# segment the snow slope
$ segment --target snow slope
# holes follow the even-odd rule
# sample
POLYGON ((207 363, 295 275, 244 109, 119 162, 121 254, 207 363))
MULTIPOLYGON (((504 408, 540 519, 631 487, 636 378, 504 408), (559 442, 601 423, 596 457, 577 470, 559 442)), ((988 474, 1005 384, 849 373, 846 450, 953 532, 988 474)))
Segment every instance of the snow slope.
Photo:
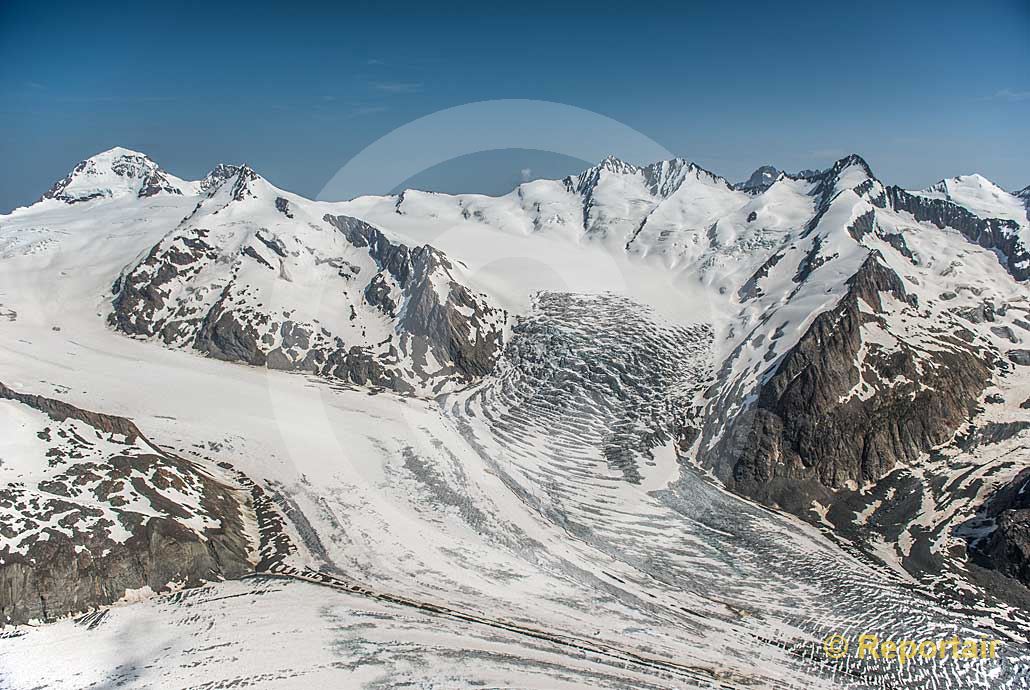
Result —
POLYGON ((297 369, 409 392, 465 382, 491 368, 499 349, 506 316, 464 285, 462 269, 432 247, 410 247, 392 242, 375 228, 346 217, 329 215, 273 187, 246 166, 237 169, 221 168, 225 180, 206 183, 195 209, 141 259, 128 266, 115 283, 111 325, 133 336, 160 339, 165 345, 194 348, 220 358, 286 370, 297 369))
MULTIPOLYGON (((813 323, 848 299, 850 281, 871 258, 896 276, 916 304, 885 293, 860 309, 859 362, 903 348, 928 368, 959 328, 1002 358, 1024 340, 1026 294, 997 253, 899 207, 860 158, 850 156, 819 177, 781 175, 765 191, 749 195, 683 160, 638 167, 610 159, 574 178, 526 183, 502 198, 415 192, 328 204, 295 197, 225 165, 201 182, 143 197, 132 186, 71 204, 54 197, 0 218, 0 378, 10 387, 133 418, 160 447, 203 464, 226 462, 263 486, 282 525, 282 547, 267 577, 211 585, 37 628, 1 632, 0 674, 12 688, 126 682, 138 687, 244 684, 463 687, 476 683, 512 687, 1020 687, 1028 657, 1025 612, 1001 605, 950 566, 940 576, 967 589, 962 606, 913 574, 917 540, 968 515, 990 484, 947 488, 948 467, 972 461, 960 448, 946 449, 949 459, 900 467, 940 490, 902 537, 873 555, 834 534, 727 492, 696 460, 709 410, 720 409, 714 436, 807 336, 813 323), (200 356, 192 345, 219 289, 242 301, 237 312, 270 317, 288 307, 331 332, 349 333, 348 304, 369 333, 401 335, 401 321, 378 317, 360 290, 319 258, 342 258, 366 276, 384 271, 369 246, 356 246, 325 216, 361 219, 393 246, 431 247, 448 257, 453 277, 492 308, 513 314, 494 367, 438 394, 421 387, 415 396, 377 394, 331 372, 282 371, 200 356), (993 664, 827 662, 820 649, 826 634, 871 631, 890 637, 1002 636, 1003 659, 993 664), (174 263, 180 252, 189 275, 166 282, 140 281, 140 292, 160 289, 165 306, 130 314, 150 330, 134 340, 108 326, 123 282, 174 263), (73 649, 60 669, 37 663, 56 647, 73 649), (204 239, 203 259, 185 250, 194 239, 204 239), (704 394, 715 386, 728 408, 704 394)), ((983 413, 1019 418, 1026 371, 1011 365, 993 381, 1005 400, 983 413)), ((845 394, 859 402, 904 381, 863 365, 845 394)), ((853 513, 873 524, 886 500, 871 486, 853 487, 866 502, 853 513)), ((982 473, 1006 474, 1002 452, 986 455, 982 473)), ((26 440, 16 452, 39 455, 26 440)), ((1017 435, 1004 451, 1021 452, 1017 435)))
POLYGON ((925 189, 915 193, 928 198, 949 200, 971 211, 982 218, 999 218, 1016 222, 1020 228, 1020 237, 1025 244, 1030 244, 1030 213, 1025 199, 1019 196, 1027 191, 1010 193, 979 174, 973 174, 945 179, 925 189))

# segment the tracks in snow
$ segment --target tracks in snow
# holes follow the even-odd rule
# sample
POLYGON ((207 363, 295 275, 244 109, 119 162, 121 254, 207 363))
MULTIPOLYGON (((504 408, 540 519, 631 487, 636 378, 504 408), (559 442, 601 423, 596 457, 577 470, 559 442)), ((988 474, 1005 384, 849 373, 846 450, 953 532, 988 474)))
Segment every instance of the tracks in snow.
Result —
POLYGON ((339 576, 308 568, 296 568, 286 565, 277 564, 250 577, 282 578, 315 584, 382 602, 411 608, 463 622, 476 624, 554 644, 567 650, 600 657, 609 664, 620 663, 626 668, 634 666, 667 680, 689 681, 699 687, 731 690, 749 685, 746 679, 740 684, 721 678, 721 672, 694 666, 680 664, 602 642, 526 626, 496 618, 488 617, 435 603, 413 599, 390 593, 377 591, 365 585, 339 576))
MULTIPOLYGON (((639 305, 615 296, 546 294, 539 297, 534 313, 517 327, 497 375, 473 389, 443 398, 446 415, 489 469, 545 524, 562 534, 561 548, 550 555, 571 567, 563 574, 617 598, 623 605, 653 617, 657 625, 685 631, 678 643, 708 645, 696 658, 719 659, 732 650, 780 654, 784 677, 819 679, 844 687, 1019 687, 1020 653, 998 669, 942 664, 895 666, 845 659, 832 664, 818 654, 818 640, 830 633, 877 633, 884 639, 937 639, 955 633, 978 635, 973 622, 948 614, 902 584, 851 559, 787 519, 726 494, 698 475, 655 452, 690 425, 691 402, 697 389, 707 383, 710 332, 703 326, 685 328, 668 325, 639 305)), ((484 615, 468 608, 397 594, 361 583, 330 565, 321 570, 291 565, 288 557, 295 549, 285 533, 283 516, 294 510, 286 497, 261 492, 254 497, 262 527, 261 574, 298 580, 555 644, 567 651, 646 672, 666 682, 728 688, 772 682, 764 671, 759 677, 682 664, 620 645, 484 615)))

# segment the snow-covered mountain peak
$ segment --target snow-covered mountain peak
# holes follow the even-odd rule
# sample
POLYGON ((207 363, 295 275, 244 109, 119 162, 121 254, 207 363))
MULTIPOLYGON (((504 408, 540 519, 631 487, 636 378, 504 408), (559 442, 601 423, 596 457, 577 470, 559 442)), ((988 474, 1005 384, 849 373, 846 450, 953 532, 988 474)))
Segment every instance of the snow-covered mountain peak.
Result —
POLYGON ((195 193, 197 185, 180 179, 162 170, 154 161, 144 154, 122 147, 115 147, 82 161, 64 178, 55 183, 40 200, 51 199, 72 203, 130 195, 142 198, 163 194, 183 195, 195 193))
POLYGON ((964 175, 943 179, 919 192, 926 196, 937 195, 941 198, 950 198, 956 193, 961 197, 963 193, 986 194, 997 197, 1008 193, 985 177, 977 173, 964 175))
POLYGON ((758 192, 767 188, 775 182, 779 177, 781 173, 777 168, 771 165, 764 165, 756 169, 746 181, 738 183, 734 186, 738 189, 754 192, 758 192))
POLYGON ((860 155, 853 153, 838 160, 828 169, 824 173, 824 179, 832 180, 839 185, 855 186, 850 183, 854 181, 859 184, 867 179, 876 179, 871 167, 860 155))
POLYGON ((986 186, 997 187, 994 183, 979 173, 973 173, 969 175, 959 176, 953 179, 965 181, 982 186, 986 186))
POLYGON ((153 163, 152 159, 145 154, 125 147, 116 146, 99 153, 87 160, 99 162, 104 161, 114 161, 127 158, 130 159, 144 159, 153 163))
POLYGON ((818 175, 807 179, 816 183, 811 193, 818 199, 817 203, 821 210, 820 216, 825 212, 829 204, 845 192, 853 193, 849 198, 856 196, 879 206, 883 204, 884 186, 876 178, 867 162, 857 154, 851 154, 838 160, 829 168, 818 175))
POLYGON ((634 174, 640 171, 639 166, 624 161, 613 154, 609 154, 595 167, 600 170, 622 174, 634 174))
POLYGON ((667 198, 677 191, 686 179, 691 178, 708 185, 713 185, 727 189, 732 189, 732 185, 723 177, 705 169, 693 162, 680 158, 675 158, 670 160, 657 162, 644 167, 642 171, 650 189, 654 195, 663 198, 667 198))
POLYGON ((232 180, 231 196, 233 200, 240 201, 246 198, 257 196, 257 190, 263 186, 270 186, 261 176, 248 165, 246 164, 240 166, 232 180))
POLYGON ((219 163, 208 173, 200 183, 200 187, 202 191, 208 194, 212 193, 226 181, 234 178, 240 173, 241 165, 219 163))
POLYGON ((843 169, 852 166, 858 166, 864 169, 867 175, 874 177, 873 171, 866 160, 860 155, 856 153, 850 153, 835 162, 831 169, 843 169))
POLYGON ((659 161, 643 166, 637 166, 610 155, 599 163, 587 169, 578 175, 565 178, 565 185, 568 190, 589 199, 597 188, 607 178, 611 177, 620 180, 620 186, 627 184, 638 185, 651 196, 658 198, 667 198, 677 191, 685 179, 692 177, 708 184, 713 184, 729 189, 733 186, 722 177, 703 168, 688 160, 680 158, 659 161))
POLYGON ((927 188, 913 193, 922 197, 952 202, 966 208, 980 218, 995 218, 1013 221, 1024 228, 1030 228, 1027 210, 1027 203, 1030 198, 1030 188, 1011 194, 979 173, 943 179, 927 188))
POLYGON ((240 213, 279 217, 280 213, 289 218, 293 217, 285 196, 293 196, 271 184, 247 164, 237 165, 220 164, 199 183, 199 187, 206 197, 202 199, 195 212, 203 214, 204 210, 214 213, 219 213, 242 202, 251 201, 259 202, 260 211, 249 207, 240 213))
POLYGON ((577 193, 584 197, 588 197, 605 176, 640 176, 641 169, 637 166, 626 162, 612 155, 608 155, 599 163, 586 169, 577 175, 568 177, 564 180, 566 187, 569 191, 577 193))

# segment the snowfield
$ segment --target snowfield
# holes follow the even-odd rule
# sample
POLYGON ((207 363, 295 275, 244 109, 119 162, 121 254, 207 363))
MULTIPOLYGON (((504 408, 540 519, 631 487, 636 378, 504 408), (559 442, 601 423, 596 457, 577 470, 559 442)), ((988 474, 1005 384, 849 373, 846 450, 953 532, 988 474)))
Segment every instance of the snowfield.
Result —
MULTIPOLYGON (((244 518, 258 574, 169 592, 127 592, 123 601, 49 622, 0 628, 0 687, 156 687, 863 688, 1026 688, 1030 612, 989 593, 969 575, 962 534, 988 494, 1030 464, 1026 428, 980 446, 947 441, 917 461, 899 463, 881 480, 830 487, 848 495, 848 510, 816 501, 806 517, 729 492, 702 453, 714 447, 819 319, 853 294, 853 278, 871 261, 897 275, 907 294, 859 298, 858 375, 834 402, 861 404, 913 380, 880 364, 903 351, 920 373, 940 367, 941 351, 1002 360, 968 424, 1030 422, 1030 373, 1008 353, 1030 347, 1030 292, 1012 271, 1028 245, 1026 206, 981 178, 955 178, 910 196, 961 205, 978 218, 1003 218, 1019 228, 1009 256, 887 201, 892 194, 857 156, 844 159, 823 177, 778 175, 766 188, 746 191, 684 160, 639 168, 611 158, 567 181, 530 181, 502 198, 417 192, 336 202, 310 201, 276 188, 249 169, 223 165, 201 182, 181 181, 138 153, 116 148, 85 162, 36 204, 0 217, 0 382, 12 389, 131 419, 154 445, 199 467, 222 468, 236 488, 261 487, 244 518), (893 639, 1000 638, 1000 659, 987 662, 919 661, 904 665, 823 654, 826 635, 869 633, 893 639), (916 517, 892 523, 888 514, 901 496, 916 497, 916 517), (118 294, 136 284, 137 306, 119 323, 118 294), (396 374, 375 375, 344 356, 358 354, 396 374), (947 556, 935 569, 920 568, 924 551, 947 556), (354 218, 376 231, 348 241, 354 218), (288 340, 289 323, 303 327, 311 338, 288 340), (232 327, 210 329, 226 313, 232 327), (272 366, 276 349, 290 364, 272 366)), ((34 432, 48 420, 0 399, 0 476, 5 484, 41 480, 49 444, 34 432)), ((3 529, 18 517, 0 511, 0 559, 55 525, 3 529)), ((181 495, 200 531, 212 524, 188 494, 181 495)))

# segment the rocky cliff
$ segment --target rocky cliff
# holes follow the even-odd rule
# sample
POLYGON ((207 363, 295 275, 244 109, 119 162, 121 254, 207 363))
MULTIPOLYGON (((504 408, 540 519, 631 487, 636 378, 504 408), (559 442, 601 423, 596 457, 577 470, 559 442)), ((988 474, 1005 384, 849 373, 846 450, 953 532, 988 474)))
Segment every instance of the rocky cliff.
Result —
POLYGON ((996 250, 1004 259, 1004 265, 1016 280, 1030 280, 1030 248, 1022 240, 1019 234, 1019 224, 1012 220, 995 218, 982 218, 959 205, 945 200, 927 198, 910 193, 895 186, 888 186, 886 190, 886 201, 893 209, 908 212, 918 221, 931 223, 939 228, 953 228, 959 231, 970 241, 988 249, 996 250))
POLYGON ((277 369, 305 371, 357 384, 383 387, 406 393, 429 392, 473 381, 491 370, 501 350, 506 315, 466 283, 462 268, 433 246, 410 246, 387 237, 380 229, 348 216, 319 213, 311 201, 285 197, 247 167, 217 169, 201 186, 208 191, 192 214, 127 270, 115 283, 110 325, 132 336, 157 339, 169 346, 193 348, 216 358, 277 369))
POLYGON ((18 454, 0 459, 0 625, 44 621, 109 604, 138 592, 163 591, 207 581, 238 577, 252 570, 253 545, 247 535, 246 523, 250 518, 249 495, 218 474, 216 468, 203 468, 152 445, 129 419, 87 411, 57 400, 18 393, 0 384, 0 428, 18 454))
POLYGON ((972 541, 970 545, 970 553, 974 560, 985 566, 1016 579, 1030 587, 1030 468, 1019 473, 1016 478, 995 491, 983 507, 982 515, 993 522, 993 528, 987 534, 972 541))
POLYGON ((901 279, 873 253, 848 282, 848 291, 834 308, 822 313, 763 380, 754 395, 754 403, 731 422, 727 431, 703 458, 731 489, 803 515, 816 499, 828 504, 832 490, 875 482, 900 462, 910 461, 951 437, 960 424, 970 416, 991 375, 991 361, 960 338, 941 334, 942 347, 930 364, 918 349, 899 339, 889 347, 869 332, 885 333, 884 300, 890 298, 897 309, 911 305, 901 279))

